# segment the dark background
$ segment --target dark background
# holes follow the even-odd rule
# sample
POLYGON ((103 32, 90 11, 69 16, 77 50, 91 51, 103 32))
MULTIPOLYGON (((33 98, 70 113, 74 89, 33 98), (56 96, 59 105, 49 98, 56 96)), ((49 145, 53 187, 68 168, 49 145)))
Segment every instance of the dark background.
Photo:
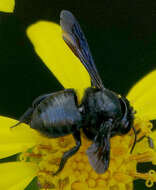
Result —
MULTIPOLYGON (((26 36, 26 28, 31 24, 42 19, 52 21, 59 23, 59 14, 62 9, 70 10, 76 17, 83 29, 91 49, 95 62, 105 86, 121 94, 125 95, 133 84, 146 74, 156 68, 156 9, 156 1, 146 0, 107 0, 99 1, 79 0, 75 1, 59 0, 16 0, 16 5, 14 14, 0 13, 0 99, 0 115, 3 115, 18 119, 21 114, 30 106, 34 98, 42 94, 62 89, 62 87, 44 65, 40 59, 35 53, 31 44, 26 36)), ((140 189, 147 189, 144 185, 144 181, 135 182, 135 188, 140 189)))

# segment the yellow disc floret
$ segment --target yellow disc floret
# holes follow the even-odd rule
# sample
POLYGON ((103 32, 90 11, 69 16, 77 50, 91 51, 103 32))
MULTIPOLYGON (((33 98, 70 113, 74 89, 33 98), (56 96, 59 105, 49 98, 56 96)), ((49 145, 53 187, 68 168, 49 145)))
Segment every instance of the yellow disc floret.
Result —
POLYGON ((50 139, 41 137, 40 143, 28 151, 20 155, 20 161, 28 161, 35 162, 38 167, 38 182, 41 189, 46 189, 50 190, 53 189, 70 190, 68 189, 77 190, 83 190, 81 189, 90 190, 101 190, 105 189, 112 190, 121 190, 119 189, 128 190, 133 189, 133 180, 138 179, 144 179, 147 187, 151 187, 156 181, 156 174, 154 170, 151 170, 147 173, 141 173, 137 172, 137 163, 150 162, 155 163, 156 154, 155 149, 150 148, 147 137, 153 137, 153 132, 151 132, 152 127, 152 123, 148 121, 142 120, 137 118, 134 123, 135 127, 138 132, 138 141, 136 145, 132 154, 130 152, 134 139, 134 135, 132 131, 129 132, 129 134, 121 136, 116 136, 111 138, 111 149, 110 162, 109 169, 103 174, 97 174, 93 169, 88 161, 88 158, 86 154, 86 149, 90 146, 92 142, 86 139, 86 137, 82 134, 82 145, 79 151, 73 156, 69 159, 64 168, 57 176, 53 175, 57 170, 59 166, 60 161, 63 155, 63 153, 75 146, 75 142, 72 135, 55 139, 50 139))

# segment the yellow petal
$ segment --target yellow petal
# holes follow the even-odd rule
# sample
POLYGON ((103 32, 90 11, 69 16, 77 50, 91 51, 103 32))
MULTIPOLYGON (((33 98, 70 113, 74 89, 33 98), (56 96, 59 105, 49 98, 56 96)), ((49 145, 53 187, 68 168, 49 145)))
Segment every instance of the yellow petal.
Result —
POLYGON ((38 133, 25 124, 21 124, 18 126, 12 129, 9 128, 18 122, 18 121, 5 117, 0 116, 0 159, 3 158, 7 157, 25 150, 35 145, 38 141, 40 137, 38 133))
POLYGON ((36 175, 37 173, 37 169, 36 165, 32 164, 33 163, 23 162, 10 162, 8 163, 4 163, 0 164, 0 189, 7 190, 24 190, 26 187, 32 180, 36 175))
POLYGON ((90 80, 90 78, 88 73, 82 64, 77 57, 76 57, 65 43, 62 38, 61 27, 56 24, 51 22, 41 21, 30 26, 27 30, 27 34, 33 44, 36 51, 46 65, 55 76, 65 88, 75 88, 79 97, 79 101, 81 99, 83 95, 84 89, 90 86, 91 85, 90 80))
POLYGON ((150 73, 134 85, 128 94, 127 97, 130 101, 134 107, 135 111, 136 110, 139 117, 143 117, 150 120, 156 119, 156 82, 156 70, 154 70, 154 71, 150 73))
POLYGON ((0 11, 7 12, 13 12, 15 4, 15 1, 13 0, 0 0, 0 11))

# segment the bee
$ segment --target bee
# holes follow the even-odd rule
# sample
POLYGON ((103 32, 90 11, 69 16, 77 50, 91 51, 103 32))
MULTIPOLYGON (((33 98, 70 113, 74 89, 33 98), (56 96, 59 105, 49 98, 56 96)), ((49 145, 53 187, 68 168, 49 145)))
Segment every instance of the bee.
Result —
POLYGON ((78 151, 81 145, 81 133, 83 133, 92 143, 86 152, 90 163, 94 170, 99 174, 103 173, 109 168, 110 154, 110 138, 116 135, 123 135, 127 133, 132 129, 133 129, 135 136, 134 143, 131 150, 131 153, 136 143, 136 131, 133 125, 134 117, 134 111, 127 99, 108 89, 104 86, 95 65, 86 39, 81 29, 79 24, 71 12, 64 10, 60 12, 60 24, 62 29, 63 37, 65 42, 76 56, 78 57, 90 76, 91 82, 91 87, 86 88, 81 103, 78 103, 78 98, 74 89, 66 89, 61 91, 40 96, 33 101, 32 105, 21 117, 18 122, 14 127, 22 123, 26 123, 30 125, 30 127, 36 130, 42 134, 50 138, 57 138, 71 134, 75 140, 76 145, 72 148, 64 153, 61 159, 58 170, 54 174, 54 175, 58 174, 63 168, 68 159, 78 151))

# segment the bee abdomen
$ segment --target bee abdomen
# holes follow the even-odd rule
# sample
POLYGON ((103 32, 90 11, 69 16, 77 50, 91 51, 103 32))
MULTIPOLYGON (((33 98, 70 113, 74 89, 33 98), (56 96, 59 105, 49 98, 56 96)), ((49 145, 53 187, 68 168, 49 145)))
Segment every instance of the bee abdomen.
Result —
POLYGON ((45 135, 49 137, 58 137, 73 133, 77 125, 81 120, 81 115, 79 111, 78 110, 75 98, 75 94, 73 90, 65 90, 67 91, 62 91, 54 94, 50 97, 46 99, 39 104, 34 111, 31 123, 31 127, 38 130, 40 132, 45 135))

